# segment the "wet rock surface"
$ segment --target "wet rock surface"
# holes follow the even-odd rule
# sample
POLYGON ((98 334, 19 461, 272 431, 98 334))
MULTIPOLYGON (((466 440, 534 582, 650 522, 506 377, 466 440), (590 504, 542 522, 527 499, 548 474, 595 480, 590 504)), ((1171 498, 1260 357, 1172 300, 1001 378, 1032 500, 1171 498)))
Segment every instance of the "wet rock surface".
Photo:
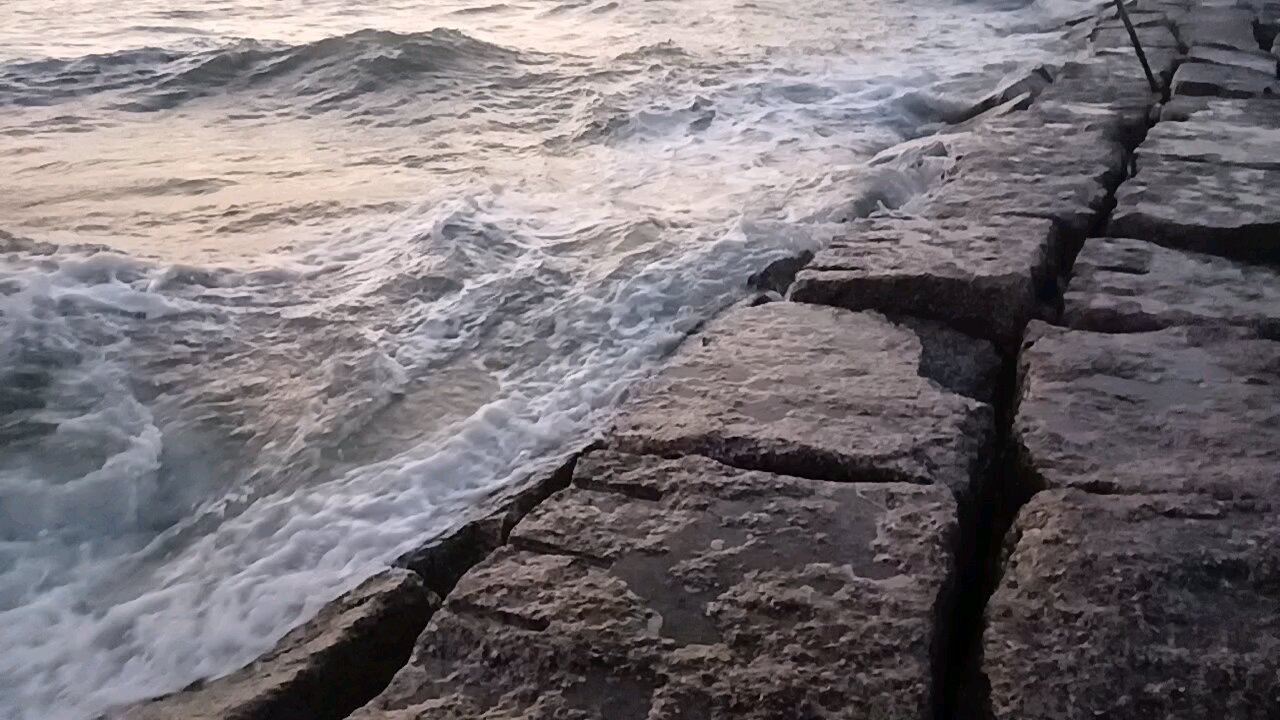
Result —
POLYGON ((1238 325, 1248 327, 1266 337, 1280 340, 1280 272, 1268 267, 1245 264, 1213 256, 1168 249, 1145 241, 1117 238, 1088 239, 1077 258, 1065 299, 1064 323, 1076 329, 1115 333, 1145 332, 1181 325, 1238 325))
POLYGON ((942 484, 960 493, 967 493, 992 441, 993 421, 990 405, 968 396, 994 385, 999 360, 990 345, 941 327, 917 324, 915 328, 893 323, 883 316, 790 301, 730 310, 684 344, 655 378, 641 385, 623 405, 606 443, 620 450, 669 456, 698 454, 736 466, 812 478, 843 481, 895 481, 942 484), (951 346, 953 354, 944 361, 926 351, 933 342, 951 346))
POLYGON ((418 575, 403 569, 391 569, 379 574, 327 605, 314 619, 287 634, 270 652, 244 668, 226 677, 196 684, 175 694, 126 708, 110 716, 114 720, 277 720, 282 717, 326 720, 342 718, 376 695, 407 660, 415 638, 438 605, 440 599, 424 587, 418 575))
POLYGON ((1018 481, 1024 494, 1042 489, 1075 488, 1105 494, 1200 492, 1220 497, 1271 497, 1280 493, 1280 342, 1256 338, 1246 329, 1221 327, 1183 327, 1139 334, 1109 334, 1063 329, 1036 323, 1020 359, 1019 385, 1020 397, 1013 432, 1020 468, 1018 481))
POLYGON ((603 451, 590 454, 579 463, 573 487, 540 506, 514 530, 511 544, 464 577, 418 642, 412 659, 381 696, 357 713, 356 718, 596 718, 612 720, 731 717, 746 718, 929 718, 935 693, 933 653, 952 568, 956 507, 950 493, 937 485, 825 483, 732 468, 701 458, 664 459, 603 451))
POLYGON ((989 606, 984 649, 993 716, 999 720, 1068 720, 1174 718, 1264 720, 1280 716, 1280 613, 1280 516, 1268 503, 1218 500, 1196 495, 1104 496, 1065 490, 1041 493, 1024 508, 1011 535, 1013 545, 1003 579, 989 606))
POLYGON ((1058 232, 1050 220, 999 216, 983 220, 960 218, 937 220, 906 217, 883 217, 852 222, 845 237, 836 239, 799 273, 790 293, 794 300, 862 310, 874 310, 933 319, 1007 347, 1016 345, 1021 332, 1055 282, 1063 250, 1058 232))
POLYGON ((528 478, 497 493, 482 504, 474 516, 464 517, 456 526, 399 557, 394 564, 413 571, 423 578, 427 588, 442 598, 448 594, 462 575, 507 541, 510 531, 521 518, 552 494, 568 486, 576 457, 576 453, 534 470, 528 478))
MULTIPOLYGON (((1159 109, 1114 10, 1073 22, 1069 35, 1090 43, 1089 57, 1021 73, 951 119, 960 124, 892 150, 941 170, 932 191, 862 221, 814 258, 787 258, 750 279, 760 291, 692 335, 653 378, 635 387, 597 450, 398 562, 428 579, 419 624, 432 614, 434 592, 448 595, 390 685, 353 717, 372 719, 605 720, 740 718, 1110 719, 1280 717, 1280 514, 1280 286, 1270 262, 1280 261, 1280 117, 1274 61, 1259 49, 1273 38, 1280 2, 1139 0, 1128 5, 1158 80, 1174 97, 1159 109), (1013 408, 996 346, 1011 357, 1021 347, 1013 408), (788 302, 772 301, 797 271, 788 302), (1017 513, 1002 556, 999 539, 1017 513), (1012 467, 992 467, 1008 451, 1012 467)), ((318 684, 273 669, 265 664, 189 692, 156 717, 330 717, 279 704, 318 684)), ((343 659, 319 641, 318 657, 343 659)))

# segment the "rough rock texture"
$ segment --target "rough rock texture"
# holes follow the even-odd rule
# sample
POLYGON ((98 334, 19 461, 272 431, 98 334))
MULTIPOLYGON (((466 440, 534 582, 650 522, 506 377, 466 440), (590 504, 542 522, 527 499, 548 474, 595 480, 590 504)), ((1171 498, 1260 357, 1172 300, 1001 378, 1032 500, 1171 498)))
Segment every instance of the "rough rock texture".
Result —
MULTIPOLYGON (((1152 95, 1147 81, 1128 44, 1124 47, 1106 51, 1085 60, 1066 63, 1055 78, 1055 83, 1042 93, 1040 100, 1090 104, 1114 113, 1122 113, 1145 123, 1147 111, 1159 99, 1152 95)), ((1147 56, 1154 73, 1166 83, 1173 73, 1176 56, 1173 52, 1162 53, 1157 51, 1147 56)))
POLYGON ((1020 464, 1018 482, 1024 494, 1045 488, 1077 488, 1105 494, 1126 493, 1201 492, 1221 497, 1280 497, 1280 342, 1255 338, 1244 328, 1184 327, 1139 334, 1107 334, 1055 328, 1035 322, 1020 360, 1019 403, 1012 433, 1020 464))
MULTIPOLYGON (((1139 152, 1137 175, 1122 185, 1116 195, 1117 205, 1108 228, 1108 234, 1140 238, 1170 246, 1258 262, 1280 261, 1280 171, 1146 154, 1139 152)), ((1231 153, 1230 149, 1222 148, 1220 154, 1231 153)), ((1214 142, 1206 137, 1206 147, 1214 142)))
POLYGON ((410 655, 414 640, 438 605, 438 598, 424 587, 416 574, 402 569, 391 569, 378 574, 325 607, 313 620, 287 634, 272 651, 240 670, 224 678, 196 684, 174 694, 129 707, 111 717, 122 720, 276 720, 288 717, 315 720, 341 719, 382 690, 410 655))
POLYGON ((1175 95, 1194 96, 1212 96, 1226 98, 1276 98, 1280 93, 1280 82, 1273 73, 1269 75, 1249 68, 1192 62, 1181 65, 1173 77, 1172 90, 1175 95))
POLYGON ((994 717, 998 720, 1149 720, 1154 718, 1268 720, 1280 717, 1280 514, 1262 502, 1216 501, 1204 496, 1099 496, 1071 490, 1041 493, 1023 508, 1011 537, 1015 542, 1004 577, 989 606, 984 652, 994 717))
POLYGON ((1147 242, 1129 239, 1098 238, 1088 240, 1077 258, 1065 300, 1064 322, 1073 328, 1104 332, 1143 332, 1181 325, 1242 325, 1270 338, 1280 340, 1280 271, 1263 266, 1247 265, 1216 257, 1167 249, 1147 242))
POLYGON ((834 305, 855 310, 875 310, 938 320, 963 331, 1007 347, 1015 347, 1026 324, 1034 316, 1040 301, 1055 284, 1062 253, 1058 232, 1050 220, 1000 216, 988 218, 932 220, 903 217, 884 217, 854 221, 844 237, 835 240, 798 274, 790 296, 797 301, 834 305))
POLYGON ((585 456, 576 473, 575 486, 537 508, 512 534, 512 543, 463 578, 419 640, 412 659, 381 696, 353 716, 361 720, 543 719, 662 720, 681 718, 868 718, 925 720, 932 714, 935 644, 950 585, 956 509, 952 496, 942 487, 901 484, 837 484, 738 470, 696 456, 675 460, 602 452, 585 456))
POLYGON ((1269 100, 1238 100, 1211 98, 1198 98, 1181 97, 1173 99, 1161 108, 1160 121, 1214 120, 1246 127, 1280 129, 1280 107, 1269 100))
POLYGON ((1273 55, 1255 48, 1251 50, 1241 50, 1215 47, 1211 46, 1196 46, 1190 50, 1187 57, 1188 61, 1243 68, 1275 77, 1277 73, 1277 58, 1273 55))
POLYGON ((1244 8, 1222 7, 1206 7, 1194 9, 1178 21, 1178 33, 1187 47, 1208 46, 1240 50, 1258 50, 1259 46, 1253 28, 1255 14, 1252 10, 1244 8))
POLYGON ((1125 175, 1126 149, 1117 138, 1115 127, 1105 123, 1074 124, 1063 100, 1056 100, 1055 113, 1028 112, 985 124, 979 131, 945 141, 947 154, 954 160, 941 185, 903 205, 901 213, 932 219, 969 218, 983 221, 994 216, 1021 216, 1054 220, 1069 241, 1083 238, 1105 210, 1111 191, 1125 175))
POLYGON ((984 461, 994 427, 990 405, 969 397, 994 386, 998 360, 989 344, 939 327, 896 325, 880 315, 792 302, 776 302, 732 310, 713 321, 702 335, 689 338, 658 375, 640 387, 621 408, 607 443, 621 450, 670 456, 696 453, 739 467, 828 480, 940 483, 963 493, 984 461), (946 353, 930 352, 931 345, 947 348, 946 353))
MULTIPOLYGON (((1136 28, 1142 48, 1180 50, 1183 46, 1170 28, 1160 24, 1144 24, 1136 28)), ((1095 45, 1104 48, 1132 48, 1132 41, 1123 25, 1119 21, 1112 23, 1103 23, 1090 35, 1095 45)))
MULTIPOLYGON (((1184 121, 1161 123, 1152 128, 1138 152, 1139 163, 1150 157, 1163 157, 1191 162, 1254 168, 1266 170, 1280 170, 1280 127, 1268 127, 1226 119, 1217 119, 1209 113, 1197 113, 1184 121)), ((1280 103, 1275 103, 1276 116, 1280 117, 1280 103)))

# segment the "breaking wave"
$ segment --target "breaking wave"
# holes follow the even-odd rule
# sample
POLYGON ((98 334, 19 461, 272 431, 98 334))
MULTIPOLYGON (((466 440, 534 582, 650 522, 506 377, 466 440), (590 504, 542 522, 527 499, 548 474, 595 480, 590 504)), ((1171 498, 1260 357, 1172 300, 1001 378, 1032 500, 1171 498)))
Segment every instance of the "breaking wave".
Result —
POLYGON ((0 67, 0 105, 49 105, 97 94, 110 94, 120 109, 142 111, 168 110, 194 98, 245 90, 286 92, 296 98, 334 102, 404 84, 411 87, 427 81, 466 82, 466 78, 508 73, 517 65, 535 65, 537 58, 475 39, 457 30, 436 29, 429 32, 404 34, 388 31, 366 30, 296 46, 246 40, 209 50, 183 52, 157 48, 134 49, 69 59, 51 59, 13 63, 0 67))
POLYGON ((694 327, 747 292, 745 279, 775 261, 820 247, 849 219, 903 204, 938 181, 949 159, 925 145, 898 145, 971 110, 1004 77, 1046 60, 1052 38, 1016 35, 1009 27, 1035 24, 1035 8, 1076 0, 983 3, 796 0, 783 2, 549 0, 545 3, 253 3, 174 11, 168 0, 94 1, 97 12, 62 18, 37 13, 0 24, 0 48, 21 47, 26 58, 0 61, 0 219, 31 242, 0 232, 0 648, 0 716, 22 720, 76 720, 242 666, 329 600, 464 517, 491 495, 594 437, 623 393, 694 327))

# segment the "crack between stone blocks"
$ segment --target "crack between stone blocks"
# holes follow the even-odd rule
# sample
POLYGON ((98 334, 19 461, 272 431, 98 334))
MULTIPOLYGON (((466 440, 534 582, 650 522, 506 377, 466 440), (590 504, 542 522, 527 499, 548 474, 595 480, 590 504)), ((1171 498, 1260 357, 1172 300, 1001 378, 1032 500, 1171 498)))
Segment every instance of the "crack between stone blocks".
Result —
MULTIPOLYGON (((934 654, 935 720, 990 720, 992 713, 982 651, 986 607, 1003 574, 1003 548, 1019 511, 1043 485, 1039 479, 1027 476, 1026 465, 1013 431, 1020 395, 1018 368, 1020 347, 1003 359, 1002 373, 993 403, 996 425, 992 454, 987 470, 966 503, 959 506, 959 536, 956 542, 956 561, 950 584, 940 592, 934 654)), ((1062 300, 1077 256, 1087 238, 1103 235, 1116 204, 1116 194, 1125 181, 1132 177, 1131 162, 1154 122, 1136 130, 1131 144, 1123 145, 1125 173, 1106 186, 1106 199, 1084 237, 1070 237, 1059 223, 1058 280, 1036 288, 1041 300, 1062 309, 1062 300)))

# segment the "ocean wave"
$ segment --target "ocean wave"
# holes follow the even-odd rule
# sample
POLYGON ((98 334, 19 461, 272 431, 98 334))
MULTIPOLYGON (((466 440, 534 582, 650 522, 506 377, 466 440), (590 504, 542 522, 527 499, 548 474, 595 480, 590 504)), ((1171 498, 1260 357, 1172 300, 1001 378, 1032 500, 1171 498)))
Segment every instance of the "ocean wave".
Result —
POLYGON ((453 81, 507 71, 523 63, 538 63, 538 58, 473 38, 456 30, 439 28, 426 32, 405 34, 379 30, 365 30, 300 45, 287 45, 247 39, 211 50, 181 51, 157 48, 144 48, 66 59, 51 58, 0 65, 0 107, 53 105, 87 96, 108 94, 118 109, 141 111, 168 109, 195 98, 284 84, 286 95, 344 97, 410 83, 416 78, 446 78, 453 81))

